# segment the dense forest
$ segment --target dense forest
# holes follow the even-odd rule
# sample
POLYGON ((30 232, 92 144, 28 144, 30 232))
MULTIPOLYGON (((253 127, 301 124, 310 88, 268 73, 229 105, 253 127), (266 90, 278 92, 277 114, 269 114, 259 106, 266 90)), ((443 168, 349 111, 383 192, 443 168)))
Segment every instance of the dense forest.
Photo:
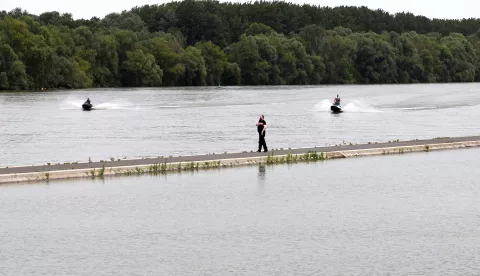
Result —
POLYGON ((308 5, 298 5, 282 2, 221 3, 217 1, 186 0, 159 5, 148 5, 98 18, 74 20, 71 14, 61 14, 52 11, 35 16, 21 9, 0 12, 0 90, 105 87, 123 86, 128 87, 160 86, 244 85, 354 84, 389 83, 463 82, 480 81, 480 19, 448 20, 432 19, 407 13, 390 14, 381 10, 371 10, 365 7, 341 7, 333 8, 308 5))

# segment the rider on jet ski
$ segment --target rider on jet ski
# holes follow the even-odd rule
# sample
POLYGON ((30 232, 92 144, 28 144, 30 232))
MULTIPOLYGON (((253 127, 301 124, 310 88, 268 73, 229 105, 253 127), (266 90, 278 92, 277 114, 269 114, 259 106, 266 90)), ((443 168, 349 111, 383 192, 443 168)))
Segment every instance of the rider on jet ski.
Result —
POLYGON ((337 94, 336 98, 334 100, 334 104, 338 106, 339 105, 340 105, 341 100, 338 94, 337 94))
POLYGON ((87 102, 86 100, 85 104, 89 104, 90 106, 91 103, 89 98, 87 98, 87 102))

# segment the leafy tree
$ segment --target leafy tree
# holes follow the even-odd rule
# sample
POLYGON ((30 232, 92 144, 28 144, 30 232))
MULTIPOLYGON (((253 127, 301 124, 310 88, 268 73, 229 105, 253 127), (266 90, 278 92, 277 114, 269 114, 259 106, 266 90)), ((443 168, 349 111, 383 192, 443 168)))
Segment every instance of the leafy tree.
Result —
POLYGON ((196 44, 195 47, 200 50, 202 55, 205 62, 207 72, 206 77, 206 85, 218 85, 221 83, 221 79, 225 69, 227 61, 227 57, 221 48, 209 41, 210 42, 201 42, 196 44))
POLYGON ((124 12, 120 14, 114 13, 108 14, 102 21, 103 25, 107 28, 111 28, 128 30, 136 32, 140 32, 146 28, 145 24, 142 20, 139 15, 129 12, 124 12))
POLYGON ((142 50, 138 49, 134 51, 129 51, 126 53, 127 59, 122 63, 123 86, 159 86, 162 84, 162 80, 163 72, 160 68, 155 62, 154 56, 150 54, 145 54, 142 50))
POLYGON ((147 5, 97 18, 74 20, 71 14, 61 14, 55 11, 34 15, 19 8, 9 11, 0 11, 0 89, 78 88, 124 86, 227 85, 271 85, 445 82, 463 82, 480 81, 480 19, 473 18, 460 20, 432 19, 407 13, 391 14, 382 10, 371 10, 366 7, 325 7, 278 2, 259 1, 248 3, 228 3, 206 0, 185 0, 156 5, 147 5))
POLYGON ((265 24, 259 23, 253 22, 255 23, 250 24, 248 28, 245 30, 245 34, 248 35, 254 35, 263 34, 267 35, 272 33, 273 31, 273 29, 265 24))
POLYGON ((5 44, 0 40, 0 89, 7 90, 11 89, 14 90, 28 89, 28 81, 26 73, 24 64, 20 61, 19 61, 17 56, 13 50, 10 46, 5 44))
POLYGON ((205 78, 207 74, 207 71, 205 66, 205 62, 202 55, 200 50, 194 47, 190 46, 185 51, 182 57, 182 62, 185 67, 185 76, 181 85, 186 85, 190 86, 193 85, 202 86, 206 84, 205 78))
POLYGON ((185 64, 182 63, 182 58, 184 50, 179 40, 175 36, 171 35, 166 35, 161 37, 156 37, 142 42, 142 46, 155 57, 156 61, 164 70, 164 75, 165 85, 176 85, 181 82, 185 74, 185 64))
POLYGON ((397 82, 398 76, 395 58, 396 58, 395 49, 386 41, 386 37, 372 33, 355 34, 351 37, 356 41, 357 49, 355 62, 355 66, 358 73, 357 78, 357 82, 362 83, 393 83, 397 82))
POLYGON ((333 84, 340 83, 338 84, 352 83, 356 83, 356 72, 354 60, 356 59, 357 45, 350 37, 339 36, 335 31, 328 31, 325 36, 320 45, 319 53, 322 53, 322 57, 325 65, 325 69, 326 73, 323 81, 324 83, 333 84))
POLYGON ((242 35, 240 41, 230 46, 230 60, 238 64, 241 69, 242 79, 242 83, 247 85, 258 84, 262 84, 264 83, 259 83, 259 79, 268 79, 268 76, 261 76, 269 73, 262 72, 257 66, 261 61, 261 59, 258 46, 254 37, 250 36, 242 35))

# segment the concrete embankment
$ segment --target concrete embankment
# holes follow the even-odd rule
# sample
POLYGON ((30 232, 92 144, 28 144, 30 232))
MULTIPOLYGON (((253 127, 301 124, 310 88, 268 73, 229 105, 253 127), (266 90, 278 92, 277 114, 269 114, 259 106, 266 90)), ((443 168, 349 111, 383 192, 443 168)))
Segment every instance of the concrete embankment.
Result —
POLYGON ((64 179, 88 177, 92 178, 116 175, 126 175, 150 173, 155 174, 168 172, 228 167, 257 164, 266 164, 289 163, 319 161, 323 160, 361 156, 396 154, 404 154, 404 153, 476 147, 480 147, 480 136, 472 136, 470 137, 442 138, 424 140, 402 141, 383 143, 372 143, 356 145, 342 145, 327 147, 319 147, 275 150, 268 153, 247 152, 171 157, 166 158, 162 157, 147 159, 121 160, 104 162, 70 163, 51 165, 29 166, 0 168, 0 183, 26 182, 33 181, 46 181, 54 179, 64 179))

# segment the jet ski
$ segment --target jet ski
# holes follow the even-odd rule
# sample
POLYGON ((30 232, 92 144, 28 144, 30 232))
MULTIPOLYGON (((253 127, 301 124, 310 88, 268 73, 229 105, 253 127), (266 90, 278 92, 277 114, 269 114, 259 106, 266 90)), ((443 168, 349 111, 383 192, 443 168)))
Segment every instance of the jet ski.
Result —
POLYGON ((92 104, 86 102, 86 103, 83 104, 82 107, 83 110, 88 111, 92 110, 93 106, 92 104))
POLYGON ((330 108, 333 113, 339 113, 343 112, 342 108, 340 104, 332 104, 331 108, 330 108))

